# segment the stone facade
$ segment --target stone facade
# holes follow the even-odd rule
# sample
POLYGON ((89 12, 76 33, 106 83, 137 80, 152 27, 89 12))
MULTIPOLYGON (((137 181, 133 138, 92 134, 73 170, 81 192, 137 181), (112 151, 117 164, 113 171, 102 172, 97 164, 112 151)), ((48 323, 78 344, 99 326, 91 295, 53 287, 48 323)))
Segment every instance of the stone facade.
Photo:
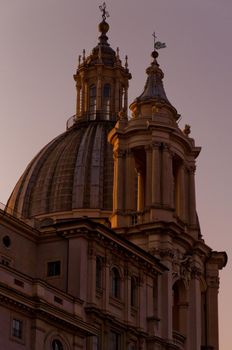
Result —
POLYGON ((181 131, 178 125, 179 115, 167 98, 163 85, 164 75, 157 62, 158 54, 156 50, 152 53, 153 60, 147 71, 147 79, 143 93, 130 105, 132 117, 128 117, 128 82, 130 78, 127 61, 122 65, 118 50, 114 51, 110 46, 106 34, 110 26, 105 22, 105 9, 103 5, 103 21, 99 24, 100 35, 98 44, 89 56, 80 57, 75 79, 77 91, 76 115, 68 120, 66 132, 51 142, 33 159, 15 187, 4 211, 0 211, 0 348, 10 350, 28 349, 32 350, 107 350, 218 350, 218 306, 219 270, 226 265, 227 257, 225 252, 216 252, 206 245, 201 234, 196 209, 194 176, 200 148, 196 146, 188 125, 181 131))

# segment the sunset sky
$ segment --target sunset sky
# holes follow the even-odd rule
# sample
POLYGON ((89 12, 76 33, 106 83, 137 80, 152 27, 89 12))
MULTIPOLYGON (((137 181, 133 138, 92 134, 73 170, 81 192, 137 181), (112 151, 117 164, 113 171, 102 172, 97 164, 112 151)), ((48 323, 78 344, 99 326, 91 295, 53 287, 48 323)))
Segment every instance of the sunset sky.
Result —
MULTIPOLYGON (((231 262, 232 244, 231 220, 232 214, 232 114, 231 110, 232 98, 232 47, 231 43, 232 25, 232 0, 107 0, 107 7, 110 14, 108 21, 110 25, 109 42, 114 49, 119 46, 121 59, 128 55, 129 68, 132 74, 129 93, 130 103, 142 92, 146 78, 145 68, 152 62, 150 55, 153 49, 153 39, 152 34, 155 30, 159 40, 166 43, 167 48, 161 50, 158 61, 165 75, 164 84, 168 98, 182 116, 180 123, 182 129, 186 123, 191 125, 191 135, 196 141, 196 146, 203 146, 197 162, 196 181, 197 207, 202 234, 207 244, 216 250, 226 250, 229 258, 227 266, 221 273, 221 288, 219 298, 220 320, 220 350, 231 350, 232 280, 231 262)), ((102 2, 91 0, 0 0, 1 5, 0 18, 0 122, 0 202, 5 203, 18 179, 29 162, 43 146, 56 136, 65 130, 66 120, 75 113, 76 90, 73 78, 76 68, 79 56, 85 48, 87 55, 97 43, 98 33, 97 25, 102 18, 98 7, 102 2)))

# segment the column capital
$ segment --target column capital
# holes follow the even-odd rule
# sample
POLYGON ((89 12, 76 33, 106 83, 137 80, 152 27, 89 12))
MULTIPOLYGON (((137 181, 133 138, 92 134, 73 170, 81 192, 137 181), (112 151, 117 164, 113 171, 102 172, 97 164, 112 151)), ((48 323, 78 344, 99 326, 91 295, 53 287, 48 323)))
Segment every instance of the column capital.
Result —
POLYGON ((157 150, 161 148, 161 142, 154 141, 153 143, 152 141, 152 149, 157 149, 157 150))
POLYGON ((166 142, 162 143, 163 149, 165 151, 169 152, 170 150, 170 144, 168 143, 164 143, 166 142))
POLYGON ((145 151, 147 152, 151 152, 152 150, 152 145, 148 144, 144 146, 145 151))
POLYGON ((126 156, 131 157, 133 156, 133 150, 130 148, 128 148, 125 152, 126 156))
POLYGON ((113 152, 114 158, 122 158, 126 155, 126 151, 124 150, 118 150, 120 149, 116 150, 113 152))
POLYGON ((219 289, 220 281, 220 280, 218 276, 212 276, 210 275, 206 277, 207 285, 211 288, 219 289))
POLYGON ((187 168, 188 172, 192 175, 194 175, 196 171, 196 166, 194 165, 192 165, 187 168))

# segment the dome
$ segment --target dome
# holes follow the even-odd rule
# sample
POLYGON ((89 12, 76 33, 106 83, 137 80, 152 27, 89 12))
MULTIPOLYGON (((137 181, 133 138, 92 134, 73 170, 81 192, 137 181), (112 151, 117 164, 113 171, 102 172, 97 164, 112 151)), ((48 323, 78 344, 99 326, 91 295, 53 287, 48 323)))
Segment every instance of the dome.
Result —
POLYGON ((16 185, 7 203, 6 211, 23 220, 64 219, 86 216, 105 222, 112 213, 113 201, 113 151, 112 146, 107 140, 108 133, 114 126, 121 110, 127 111, 128 101, 128 81, 131 77, 127 62, 123 68, 119 55, 119 48, 116 52, 110 47, 106 34, 110 26, 105 21, 105 10, 103 9, 104 15, 99 27, 101 33, 98 44, 86 58, 84 49, 83 57, 79 56, 78 67, 73 77, 76 83, 76 114, 67 121, 67 131, 57 137, 45 146, 30 163, 16 185))
POLYGON ((89 122, 79 122, 65 132, 54 139, 43 148, 30 163, 16 185, 8 201, 6 210, 21 218, 26 219, 47 216, 55 216, 59 217, 59 213, 62 213, 62 217, 72 215, 80 216, 87 215, 94 217, 107 217, 110 213, 112 209, 113 177, 113 154, 112 147, 107 141, 107 134, 114 127, 114 122, 110 121, 93 121, 89 122))

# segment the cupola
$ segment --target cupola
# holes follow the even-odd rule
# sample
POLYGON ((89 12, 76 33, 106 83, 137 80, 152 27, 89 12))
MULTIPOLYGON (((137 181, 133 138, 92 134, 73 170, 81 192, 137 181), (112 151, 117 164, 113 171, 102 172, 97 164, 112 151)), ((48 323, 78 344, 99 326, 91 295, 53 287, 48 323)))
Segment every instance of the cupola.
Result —
POLYGON ((99 25, 99 30, 100 34, 97 46, 93 48, 92 52, 86 57, 84 49, 82 57, 80 56, 77 70, 74 78, 76 82, 77 94, 76 112, 75 121, 82 120, 102 120, 117 121, 118 113, 122 110, 126 112, 128 107, 128 80, 132 78, 128 68, 127 56, 125 59, 125 64, 123 67, 119 54, 119 49, 117 48, 116 52, 109 46, 107 34, 109 30, 109 25, 106 21, 106 17, 109 16, 104 2, 100 8, 102 12, 102 21, 99 25))

